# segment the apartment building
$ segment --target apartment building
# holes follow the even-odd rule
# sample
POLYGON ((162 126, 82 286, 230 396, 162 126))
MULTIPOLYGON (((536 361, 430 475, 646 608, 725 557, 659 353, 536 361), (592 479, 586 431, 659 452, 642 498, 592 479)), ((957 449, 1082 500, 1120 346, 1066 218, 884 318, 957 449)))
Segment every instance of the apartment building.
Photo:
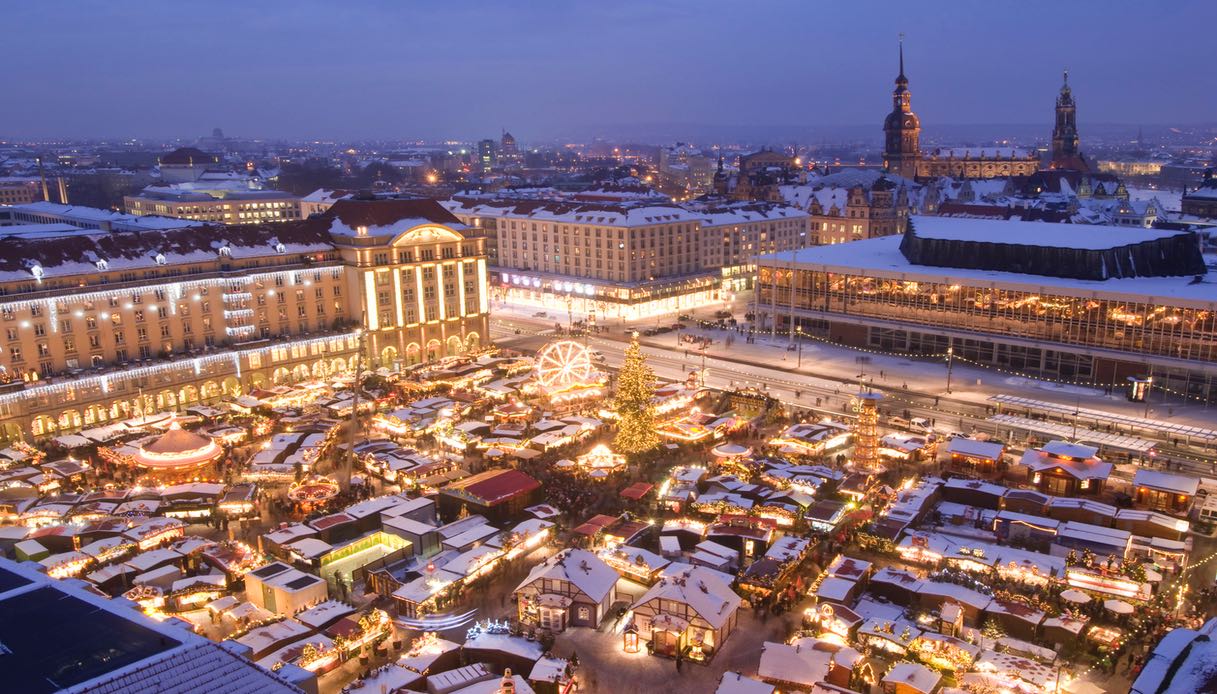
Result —
POLYGON ((54 434, 158 411, 174 410, 268 385, 324 377, 353 370, 361 347, 367 368, 392 368, 480 349, 487 333, 486 268, 482 237, 472 234, 433 200, 342 200, 322 216, 282 224, 214 225, 176 229, 116 232, 82 229, 54 234, 5 234, 0 239, 0 435, 7 439, 54 434))
POLYGON ((450 200, 443 204, 469 227, 494 230, 496 261, 491 271, 492 296, 499 301, 554 310, 568 320, 578 317, 626 319, 707 305, 719 299, 719 273, 703 267, 699 215, 674 205, 651 203, 592 203, 476 197, 450 200))
POLYGON ((684 206, 700 215, 702 243, 702 265, 707 270, 721 269, 723 290, 738 291, 750 288, 753 284, 756 272, 755 257, 759 255, 803 248, 811 243, 811 216, 808 212, 789 205, 750 201, 728 203, 716 202, 698 203, 693 201, 684 206))
POLYGON ((42 199, 41 185, 38 180, 26 177, 0 177, 0 206, 9 205, 29 204, 42 199))
POLYGON ((753 255, 803 247, 808 239, 808 213, 790 206, 768 202, 707 200, 676 204, 646 200, 592 203, 575 200, 545 200, 482 196, 459 196, 442 204, 468 226, 486 231, 492 238, 491 294, 499 301, 555 310, 560 318, 631 319, 729 302, 732 292, 751 285, 753 255))

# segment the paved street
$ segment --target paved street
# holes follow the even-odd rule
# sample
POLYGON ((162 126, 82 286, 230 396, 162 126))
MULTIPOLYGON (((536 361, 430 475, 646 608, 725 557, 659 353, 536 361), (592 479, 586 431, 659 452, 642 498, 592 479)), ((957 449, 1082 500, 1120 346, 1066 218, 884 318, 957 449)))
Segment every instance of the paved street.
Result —
POLYGON ((773 616, 762 622, 753 610, 741 609, 736 630, 713 660, 704 666, 685 661, 678 673, 674 660, 648 655, 644 650, 637 654, 624 653, 621 636, 609 630, 569 629, 557 637, 555 644, 556 655, 569 658, 571 650, 577 652, 581 665, 580 672, 589 691, 622 694, 648 694, 656 692, 714 692, 723 671, 738 671, 755 674, 764 641, 784 641, 798 623, 804 604, 797 609, 777 617, 773 616))
MULTIPOLYGON (((885 407, 890 413, 935 420, 939 430, 969 433, 974 429, 1007 438, 1010 430, 985 420, 991 413, 988 397, 999 393, 1134 416, 1145 416, 1147 409, 1143 404, 1128 402, 1121 393, 1107 394, 1099 389, 1060 384, 1002 374, 956 362, 952 366, 952 392, 946 393, 947 364, 878 354, 806 340, 791 352, 789 338, 763 335, 748 345, 745 335, 729 330, 689 329, 641 339, 650 364, 660 378, 678 380, 705 364, 707 385, 713 388, 760 387, 788 404, 842 416, 849 399, 864 383, 885 393, 885 407), (705 337, 714 341, 704 355, 679 341, 681 333, 705 337)), ((499 345, 534 351, 553 338, 554 321, 497 309, 491 333, 499 345)), ((1217 474, 1212 459, 1217 451, 1200 447, 1175 446, 1169 439, 1161 438, 1156 465, 1169 460, 1199 474, 1217 474)), ((1217 412, 1196 404, 1154 402, 1148 409, 1149 417, 1176 423, 1207 427, 1217 426, 1217 412)), ((654 326, 654 319, 635 325, 615 325, 583 340, 604 354, 608 367, 619 366, 630 330, 654 326)), ((660 324, 669 324, 676 319, 671 316, 660 324)))

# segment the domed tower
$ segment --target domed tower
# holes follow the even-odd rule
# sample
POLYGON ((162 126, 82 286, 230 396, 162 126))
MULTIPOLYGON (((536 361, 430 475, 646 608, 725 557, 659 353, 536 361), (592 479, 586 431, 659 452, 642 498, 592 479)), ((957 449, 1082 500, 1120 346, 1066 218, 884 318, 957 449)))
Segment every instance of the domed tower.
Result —
POLYGON ((908 80, 904 73, 903 58, 903 42, 901 37, 899 52, 899 73, 895 81, 896 86, 893 92, 893 111, 887 115, 884 125, 885 139, 884 164, 888 171, 903 176, 911 178, 915 177, 917 172, 917 163, 920 156, 919 141, 920 128, 919 119, 911 110, 911 95, 908 89, 908 80))
POLYGON ((1068 70, 1064 74, 1064 81, 1056 101, 1055 112, 1055 121, 1052 139, 1052 168, 1061 169, 1085 169, 1079 149, 1079 137, 1076 122, 1076 105, 1068 83, 1068 70))

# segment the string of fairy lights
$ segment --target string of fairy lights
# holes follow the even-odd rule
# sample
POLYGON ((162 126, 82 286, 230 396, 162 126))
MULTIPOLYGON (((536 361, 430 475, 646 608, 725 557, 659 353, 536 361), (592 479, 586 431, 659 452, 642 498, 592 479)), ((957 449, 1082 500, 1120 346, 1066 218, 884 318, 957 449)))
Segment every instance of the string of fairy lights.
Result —
MULTIPOLYGON (((1120 388, 1126 384, 1120 382, 1103 383, 1078 379, 1053 378, 1016 370, 1004 368, 962 356, 956 353, 938 352, 905 352, 890 350, 882 350, 839 343, 805 332, 800 329, 795 334, 800 337, 835 347, 841 347, 854 351, 883 356, 919 359, 929 361, 952 359, 979 368, 1003 374, 1062 385, 1096 388, 1120 388)), ((1148 388, 1204 403, 1205 398, 1173 389, 1158 383, 1149 383, 1148 388)), ((789 336, 789 332, 784 333, 774 333, 775 337, 783 334, 789 336)))
MULTIPOLYGON (((853 351, 883 356, 933 360, 950 358, 980 368, 1008 375, 1056 384, 1095 388, 1119 388, 1125 385, 1117 382, 1109 383, 1088 382, 1075 379, 1055 379, 1003 368, 970 359, 956 354, 940 353, 919 353, 879 350, 870 348, 841 344, 797 330, 797 335, 835 347, 843 347, 853 351)), ((1149 387, 1187 399, 1203 402, 1204 398, 1173 389, 1157 383, 1150 383, 1149 387)), ((899 389, 885 389, 885 394, 893 400, 915 407, 924 407, 925 403, 899 396, 899 389)), ((942 406, 936 402, 933 408, 936 412, 959 417, 973 417, 976 413, 942 406)), ((1194 462, 1208 462, 1207 458, 1180 453, 1171 457, 1194 462)), ((783 381, 787 385, 797 388, 800 384, 790 381, 783 381)), ((513 327, 512 323, 501 321, 504 326, 513 327)), ((535 331, 523 331, 535 335, 542 334, 535 331)))

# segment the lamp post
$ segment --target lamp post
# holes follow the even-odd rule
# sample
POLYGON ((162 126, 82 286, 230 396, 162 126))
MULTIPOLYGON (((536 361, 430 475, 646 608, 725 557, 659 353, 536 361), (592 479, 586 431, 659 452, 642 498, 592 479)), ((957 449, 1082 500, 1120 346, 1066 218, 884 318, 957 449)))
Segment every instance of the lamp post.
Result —
POLYGON ((953 363, 953 347, 948 346, 947 355, 947 369, 946 390, 947 394, 951 394, 951 382, 953 363))
POLYGON ((798 335, 797 338, 797 356, 797 364, 796 369, 801 368, 802 350, 803 341, 802 338, 802 331, 800 326, 797 330, 798 335))
POLYGON ((626 653, 634 654, 640 652, 638 628, 632 620, 623 631, 623 648, 626 653))

